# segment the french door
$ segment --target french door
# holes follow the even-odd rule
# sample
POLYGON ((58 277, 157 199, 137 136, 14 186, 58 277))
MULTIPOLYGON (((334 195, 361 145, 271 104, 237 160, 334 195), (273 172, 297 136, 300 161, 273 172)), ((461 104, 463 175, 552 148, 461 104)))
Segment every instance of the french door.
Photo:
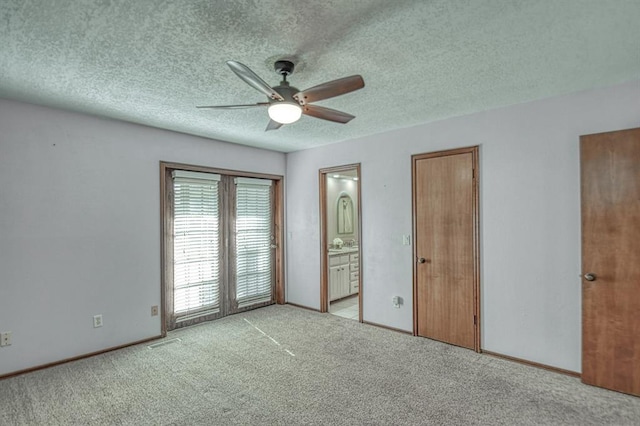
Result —
POLYGON ((279 248, 278 223, 275 193, 280 181, 267 176, 251 177, 197 170, 173 168, 163 163, 164 197, 163 243, 164 331, 271 304, 276 301, 276 283, 279 248))

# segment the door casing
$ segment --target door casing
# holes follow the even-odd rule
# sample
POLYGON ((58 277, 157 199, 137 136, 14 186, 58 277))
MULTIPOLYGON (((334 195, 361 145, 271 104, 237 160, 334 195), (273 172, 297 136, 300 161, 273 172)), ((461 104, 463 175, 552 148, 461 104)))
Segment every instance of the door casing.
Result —
MULTIPOLYGON (((169 279, 172 279, 173 271, 172 264, 167 260, 172 259, 172 255, 171 236, 173 227, 172 220, 171 202, 168 198, 171 185, 171 170, 183 170, 224 175, 238 177, 243 177, 269 179, 273 181, 274 245, 276 246, 274 255, 275 281, 274 298, 276 304, 285 304, 284 227, 284 176, 249 172, 170 162, 160 161, 160 236, 161 275, 160 286, 160 305, 161 337, 167 337, 167 302, 166 294, 169 279)), ((224 304, 228 298, 223 287, 222 300, 224 304)), ((223 262, 226 263, 225 250, 222 251, 223 262)))
MULTIPOLYGON (((362 230, 361 175, 361 170, 360 163, 351 164, 320 169, 318 174, 319 182, 320 229, 320 278, 320 312, 324 313, 328 312, 329 305, 328 284, 328 260, 327 249, 328 245, 327 236, 327 196, 326 179, 328 174, 338 173, 347 171, 351 171, 355 169, 358 177, 357 184, 357 214, 358 240, 359 267, 361 273, 363 262, 361 253, 362 249, 362 230)), ((362 278, 362 272, 358 277, 359 285, 358 299, 359 309, 359 322, 363 322, 362 295, 363 291, 362 278)))

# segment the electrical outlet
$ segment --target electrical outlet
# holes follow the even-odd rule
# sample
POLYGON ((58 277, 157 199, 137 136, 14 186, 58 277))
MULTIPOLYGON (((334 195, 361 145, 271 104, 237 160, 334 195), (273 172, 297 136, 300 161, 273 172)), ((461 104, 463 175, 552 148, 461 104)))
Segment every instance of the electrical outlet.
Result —
POLYGON ((10 346, 12 343, 12 333, 13 332, 9 331, 8 332, 4 332, 0 333, 0 346, 10 346))
POLYGON ((158 307, 159 306, 155 305, 151 307, 151 316, 157 316, 159 311, 158 312, 158 307))
POLYGON ((102 315, 100 314, 98 315, 94 315, 93 320, 93 324, 94 328, 102 327, 103 326, 103 322, 102 315))

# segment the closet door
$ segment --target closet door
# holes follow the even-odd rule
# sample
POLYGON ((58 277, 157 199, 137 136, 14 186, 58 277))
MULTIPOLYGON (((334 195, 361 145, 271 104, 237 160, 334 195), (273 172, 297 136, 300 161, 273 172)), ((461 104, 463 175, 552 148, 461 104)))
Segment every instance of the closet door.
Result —
POLYGON ((582 381, 589 384, 640 396, 640 264, 638 260, 640 256, 640 128, 628 130, 582 136, 580 140, 581 162, 582 256, 583 279, 582 284, 583 344, 582 361, 582 381))
POLYGON ((479 350, 478 309, 478 281, 477 198, 475 172, 477 160, 477 147, 468 148, 413 156, 415 262, 414 266, 415 294, 414 307, 415 331, 417 335, 472 349, 479 350))

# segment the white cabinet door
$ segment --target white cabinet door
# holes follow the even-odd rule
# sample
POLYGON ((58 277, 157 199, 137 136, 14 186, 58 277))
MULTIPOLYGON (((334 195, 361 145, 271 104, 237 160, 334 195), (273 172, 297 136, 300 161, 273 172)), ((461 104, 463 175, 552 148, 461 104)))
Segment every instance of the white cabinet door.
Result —
POLYGON ((329 268, 329 300, 332 301, 347 296, 350 292, 349 269, 349 265, 341 265, 339 266, 334 266, 329 268))
POLYGON ((340 274, 342 266, 334 266, 329 268, 329 300, 331 301, 337 299, 341 297, 340 280, 341 275, 340 274))
POLYGON ((348 265, 343 265, 341 268, 340 275, 341 297, 344 297, 350 294, 349 268, 348 265))
POLYGON ((346 255, 339 255, 329 256, 329 301, 331 301, 345 297, 352 293, 351 287, 349 256, 348 254, 346 255))

